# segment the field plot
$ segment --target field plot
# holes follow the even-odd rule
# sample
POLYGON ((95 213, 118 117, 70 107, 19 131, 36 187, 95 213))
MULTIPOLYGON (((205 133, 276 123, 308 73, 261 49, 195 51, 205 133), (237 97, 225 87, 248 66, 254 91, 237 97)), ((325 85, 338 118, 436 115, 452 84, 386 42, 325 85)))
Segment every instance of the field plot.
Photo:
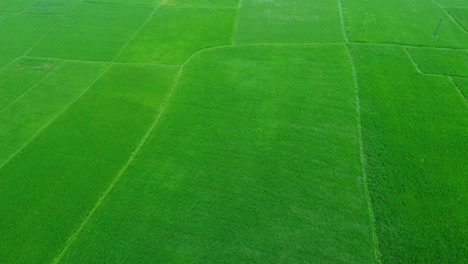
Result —
POLYGON ((117 58, 118 61, 133 62, 150 62, 166 64, 181 64, 187 60, 193 53, 201 49, 213 46, 226 45, 231 43, 233 25, 235 14, 235 10, 225 9, 185 8, 164 7, 159 8, 153 17, 123 51, 121 55, 117 58))
POLYGON ((424 73, 436 74, 440 74, 449 76, 462 77, 468 77, 468 50, 437 49, 421 48, 410 48, 408 50, 411 57, 414 61, 419 69, 424 73))
POLYGON ((466 0, 15 0, 0 0, 0 263, 324 263, 465 263, 468 255, 468 4, 466 0))
POLYGON ((116 56, 118 52, 150 14, 152 10, 144 7, 121 5, 113 5, 93 3, 84 3, 79 5, 75 8, 58 23, 38 44, 28 55, 34 56, 89 60, 111 60, 116 56))
POLYGON ((156 131, 95 216, 73 243, 64 258, 63 263, 88 262, 98 258, 105 263, 125 261, 131 263, 164 262, 169 263, 192 262, 252 262, 267 263, 279 261, 307 262, 312 261, 370 263, 373 259, 370 223, 365 196, 360 180, 361 171, 357 136, 355 95, 351 72, 344 47, 338 46, 222 48, 204 52, 194 58, 185 68, 169 106, 156 131))
POLYGON ((381 1, 366 0, 362 1, 343 1, 344 13, 346 29, 350 41, 370 43, 387 43, 404 44, 420 46, 450 47, 465 48, 468 42, 468 35, 466 31, 450 19, 444 10, 432 1, 418 0, 409 0, 381 1), (443 20, 436 37, 433 36, 441 19, 443 20))
POLYGON ((468 183, 466 178, 468 169, 466 161, 468 141, 465 130, 468 126, 468 109, 464 100, 447 77, 424 76, 416 72, 402 47, 380 47, 359 45, 352 47, 352 53, 356 61, 361 99, 362 113, 363 138, 368 164, 369 186, 374 206, 380 249, 384 263, 458 263, 465 258, 466 252, 468 212, 466 208, 468 201, 466 194, 468 183))
POLYGON ((343 36, 341 32, 340 20, 337 2, 324 0, 312 1, 305 0, 293 1, 242 1, 242 5, 239 11, 239 22, 238 29, 235 40, 236 43, 277 43, 285 42, 289 43, 294 42, 343 42, 343 36))

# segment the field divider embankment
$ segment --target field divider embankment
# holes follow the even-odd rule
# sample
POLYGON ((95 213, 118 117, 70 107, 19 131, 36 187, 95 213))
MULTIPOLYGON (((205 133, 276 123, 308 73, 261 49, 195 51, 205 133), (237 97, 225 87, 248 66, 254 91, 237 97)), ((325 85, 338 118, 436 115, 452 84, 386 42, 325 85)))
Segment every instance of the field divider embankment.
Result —
POLYGON ((369 187, 367 171, 366 167, 367 163, 365 154, 364 145, 362 134, 361 105, 359 91, 360 90, 357 78, 357 73, 353 58, 349 49, 348 45, 351 44, 347 36, 342 4, 342 0, 338 0, 338 9, 340 17, 340 22, 343 36, 346 43, 344 45, 349 61, 352 73, 355 94, 356 116, 357 130, 359 145, 360 160, 361 170, 362 184, 367 205, 369 217, 372 238, 373 246, 373 250, 375 261, 380 264, 382 263, 381 257, 381 253, 379 247, 379 241, 376 228, 375 219, 375 212, 374 214, 372 199, 370 194, 369 187))
POLYGON ((7 159, 1 164, 0 165, 0 169, 4 166, 10 161, 26 147, 36 138, 60 116, 72 105, 82 97, 110 68, 111 64, 109 64, 86 88, 82 90, 82 92, 68 103, 62 110, 58 112, 46 123, 27 141, 21 145, 16 152, 15 152, 7 159))
POLYGON ((372 238, 374 246, 373 250, 375 259, 377 263, 381 264, 381 253, 379 247, 379 241, 376 228, 375 219, 375 213, 374 213, 372 200, 369 189, 368 177, 366 168, 367 164, 362 133, 361 109, 361 105, 359 93, 359 87, 357 79, 357 74, 353 59, 348 47, 348 44, 344 44, 349 59, 352 72, 354 86, 355 92, 355 96, 357 127, 358 138, 359 144, 359 148, 362 177, 362 184, 364 191, 367 204, 368 211, 371 229, 372 238))
POLYGON ((350 42, 347 35, 346 30, 344 15, 343 13, 342 0, 338 0, 338 10, 340 18, 340 23, 343 37, 346 43, 348 43, 350 42))
POLYGON ((7 109, 13 105, 20 99, 25 96, 28 92, 37 86, 43 80, 49 76, 53 73, 54 73, 57 68, 63 62, 58 62, 53 65, 53 69, 51 69, 48 73, 44 75, 38 80, 29 87, 19 95, 11 102, 6 106, 1 109, 0 108, 0 113, 7 109))

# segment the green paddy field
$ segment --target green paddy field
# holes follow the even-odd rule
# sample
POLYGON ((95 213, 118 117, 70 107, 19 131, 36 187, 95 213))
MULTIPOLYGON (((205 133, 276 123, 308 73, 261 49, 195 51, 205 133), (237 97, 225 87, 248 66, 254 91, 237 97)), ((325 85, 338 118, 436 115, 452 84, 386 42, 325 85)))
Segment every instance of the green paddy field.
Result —
POLYGON ((0 0, 0 263, 358 263, 468 263, 468 1, 462 0, 46 0, 0 0))

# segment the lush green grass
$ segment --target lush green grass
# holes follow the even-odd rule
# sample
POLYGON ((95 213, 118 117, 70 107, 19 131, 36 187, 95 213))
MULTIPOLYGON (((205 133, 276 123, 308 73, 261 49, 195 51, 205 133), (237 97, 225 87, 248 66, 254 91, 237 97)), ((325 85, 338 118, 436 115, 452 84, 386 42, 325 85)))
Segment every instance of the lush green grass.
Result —
POLYGON ((29 54, 32 56, 40 56, 73 59, 94 60, 112 60, 123 46, 151 13, 151 9, 143 7, 120 5, 96 4, 84 3, 75 8, 54 27, 39 43, 29 54))
POLYGON ((227 9, 185 8, 177 8, 164 6, 159 8, 157 12, 139 33, 135 37, 123 51, 117 60, 122 61, 153 62, 167 64, 181 64, 187 60, 194 52, 204 48, 213 46, 226 45, 231 43, 233 26, 235 14, 235 10, 227 9))
POLYGON ((302 0, 296 1, 243 1, 240 9, 238 30, 235 40, 238 43, 244 43, 311 42, 343 42, 343 37, 340 25, 340 20, 337 1, 320 0, 316 1, 302 0))
POLYGON ((356 118, 355 92, 345 47, 337 46, 223 48, 205 52, 195 57, 185 68, 174 95, 160 123, 148 142, 98 211, 68 250, 63 263, 90 262, 96 258, 105 263, 124 262, 203 263, 219 262, 234 263, 255 262, 262 263, 283 262, 373 263, 373 251, 370 224, 365 194, 362 186, 356 118))
POLYGON ((364 0, 360 1, 352 0, 343 0, 344 14, 346 25, 346 31, 350 40, 355 42, 378 43, 387 43, 406 44, 420 46, 452 47, 465 48, 468 42, 468 34, 450 19, 444 12, 444 11, 431 1, 421 0, 402 0, 386 1, 364 0), (440 19, 444 19, 435 38, 434 35, 440 19))
POLYGON ((468 50, 454 50, 440 49, 418 48, 409 48, 408 51, 420 70, 425 73, 437 74, 441 74, 451 76, 455 76, 468 77, 468 50))
POLYGON ((4 86, 16 91, 23 91, 22 95, 18 95, 4 107, 0 111, 0 123, 9 125, 0 127, 0 144, 2 147, 0 150, 0 165, 4 162, 32 137, 73 99, 77 97, 83 90, 87 88, 103 69, 103 65, 98 64, 78 63, 60 63, 52 68, 42 69, 36 67, 43 67, 43 65, 55 65, 49 61, 21 60, 9 70, 5 70, 6 79, 13 83, 6 83, 4 86))
POLYGON ((468 139, 465 134, 468 123, 468 110, 463 99, 447 77, 424 76, 416 72, 402 47, 380 47, 365 45, 358 45, 351 48, 357 69, 362 111, 363 140, 365 149, 370 192, 372 197, 376 220, 380 249, 384 263, 460 263, 465 259, 467 251, 466 246, 468 212, 466 208, 468 200, 466 192, 468 186, 467 173, 468 139))
POLYGON ((467 150, 468 36, 466 29, 467 0, 314 0, 0 0, 0 263, 306 263, 462 263, 468 254, 467 150), (437 36, 433 36, 441 18, 437 36))
MULTIPOLYGON (((92 208, 102 192, 109 184, 126 162, 157 114, 158 108, 169 88, 177 69, 145 66, 113 66, 90 90, 49 126, 33 141, 8 163, 0 168, 0 208, 2 215, 0 226, 2 235, 0 239, 0 259, 6 263, 42 263, 51 261, 61 249, 69 236, 74 232, 92 208)), ((58 84, 51 81, 49 89, 58 84)), ((62 81, 68 81, 65 75, 62 81)), ((46 103, 40 101, 35 104, 46 103)))

